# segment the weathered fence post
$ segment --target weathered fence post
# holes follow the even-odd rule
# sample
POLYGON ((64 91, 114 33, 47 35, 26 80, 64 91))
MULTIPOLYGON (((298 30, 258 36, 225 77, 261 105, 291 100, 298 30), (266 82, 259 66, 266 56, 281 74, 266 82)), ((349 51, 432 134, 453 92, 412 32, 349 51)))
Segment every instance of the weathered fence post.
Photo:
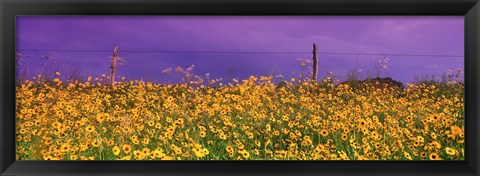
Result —
POLYGON ((117 64, 118 58, 118 54, 119 48, 117 44, 115 44, 112 58, 110 74, 111 85, 113 86, 115 82, 115 75, 117 64))
POLYGON ((317 46, 314 42, 313 45, 313 76, 312 80, 316 82, 317 81, 318 71, 318 44, 317 46))

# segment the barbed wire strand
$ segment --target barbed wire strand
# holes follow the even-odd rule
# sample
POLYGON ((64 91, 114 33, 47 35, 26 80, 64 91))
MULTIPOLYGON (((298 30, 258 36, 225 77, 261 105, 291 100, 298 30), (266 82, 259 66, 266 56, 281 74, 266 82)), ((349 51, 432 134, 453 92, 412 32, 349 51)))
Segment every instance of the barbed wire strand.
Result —
MULTIPOLYGON (((177 54, 309 54, 313 54, 310 52, 303 52, 281 51, 173 51, 151 50, 125 50, 119 52, 128 53, 154 53, 177 54)), ((450 55, 428 54, 411 54, 389 53, 364 53, 342 52, 320 52, 317 54, 330 55, 360 55, 383 56, 391 56, 414 57, 465 57, 460 55, 450 55)), ((28 52, 69 52, 98 53, 100 52, 105 53, 110 53, 113 51, 99 50, 72 50, 50 49, 23 49, 17 51, 28 52)))

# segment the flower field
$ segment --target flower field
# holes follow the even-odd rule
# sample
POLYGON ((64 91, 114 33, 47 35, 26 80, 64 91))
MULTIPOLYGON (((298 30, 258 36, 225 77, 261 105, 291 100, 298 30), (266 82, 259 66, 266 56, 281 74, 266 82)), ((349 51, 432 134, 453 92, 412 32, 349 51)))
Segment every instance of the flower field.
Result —
POLYGON ((89 80, 85 82, 63 82, 59 79, 49 82, 39 82, 27 81, 16 87, 17 159, 22 160, 464 160, 464 87, 462 83, 408 85, 404 88, 374 82, 353 86, 346 84, 334 85, 330 79, 325 79, 317 83, 292 80, 281 85, 272 83, 272 77, 251 77, 247 80, 235 81, 239 83, 217 86, 204 86, 184 84, 170 85, 148 83, 140 81, 117 82, 114 87, 89 80))

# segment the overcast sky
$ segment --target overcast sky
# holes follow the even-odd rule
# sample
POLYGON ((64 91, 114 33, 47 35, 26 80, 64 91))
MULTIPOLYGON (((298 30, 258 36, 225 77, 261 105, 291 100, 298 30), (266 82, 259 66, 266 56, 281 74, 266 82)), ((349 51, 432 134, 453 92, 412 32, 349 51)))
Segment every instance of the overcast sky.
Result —
POLYGON ((250 75, 280 74, 287 78, 300 73, 301 68, 297 58, 311 59, 312 43, 319 45, 319 77, 324 77, 328 71, 332 71, 342 80, 348 71, 358 67, 363 75, 372 70, 373 63, 386 56, 390 59, 385 75, 403 82, 410 82, 417 76, 428 74, 440 75, 447 69, 457 70, 464 67, 464 57, 411 57, 388 55, 355 55, 321 54, 326 53, 382 53, 425 55, 464 55, 464 16, 413 16, 409 17, 393 16, 298 16, 294 17, 280 16, 273 17, 265 16, 195 16, 77 16, 66 17, 58 16, 17 16, 17 50, 22 54, 32 56, 23 59, 25 67, 38 67, 43 54, 53 57, 65 65, 72 64, 82 68, 86 75, 98 76, 109 71, 109 57, 115 44, 119 45, 121 57, 125 58, 126 64, 118 68, 118 74, 131 79, 148 79, 152 81, 162 81, 165 77, 161 70, 171 67, 195 65, 195 74, 202 76, 209 72, 212 77, 237 77, 242 79, 250 75), (211 52, 306 52, 305 54, 267 53, 175 53, 125 52, 121 51, 188 51, 211 52), (92 52, 41 51, 22 51, 31 50, 80 50, 92 52))

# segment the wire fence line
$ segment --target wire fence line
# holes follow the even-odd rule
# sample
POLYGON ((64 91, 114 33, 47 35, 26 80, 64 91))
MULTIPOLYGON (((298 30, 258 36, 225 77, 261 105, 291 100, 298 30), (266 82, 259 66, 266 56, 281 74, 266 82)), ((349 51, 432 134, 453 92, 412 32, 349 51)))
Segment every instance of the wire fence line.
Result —
MULTIPOLYGON (((184 51, 176 50, 178 51, 156 50, 121 50, 120 53, 149 53, 172 54, 271 54, 308 55, 312 55, 312 52, 303 52, 281 51, 184 51)), ((357 66, 354 67, 360 69, 364 67, 358 67, 358 61, 359 59, 363 60, 368 58, 360 58, 357 56, 376 56, 389 57, 393 56, 410 57, 431 57, 460 58, 464 56, 458 55, 451 55, 429 54, 410 54, 388 53, 371 53, 349 52, 319 52, 318 55, 347 55, 356 56, 357 62, 357 66)), ((22 54, 25 52, 62 52, 85 53, 111 53, 114 51, 100 50, 74 49, 20 49, 16 51, 22 54)), ((394 66, 389 68, 394 70, 401 69, 418 70, 422 69, 427 70, 457 70, 453 67, 447 67, 425 66, 394 66)), ((341 68, 345 69, 345 66, 329 66, 323 65, 321 69, 337 69, 341 68)), ((72 63, 57 59, 52 61, 63 65, 70 65, 74 63, 72 63)), ((30 56, 33 54, 25 54, 25 56, 30 56)), ((172 65, 171 67, 176 67, 172 65)))
MULTIPOLYGON (((154 53, 177 54, 306 54, 312 54, 312 52, 303 52, 281 51, 179 51, 171 50, 173 51, 161 50, 123 50, 119 52, 126 53, 154 53)), ((359 55, 382 56, 390 56, 413 57, 445 57, 460 58, 465 56, 459 55, 451 55, 429 54, 411 54, 389 53, 365 53, 343 52, 318 52, 318 54, 329 55, 359 55)), ((101 50, 73 50, 51 49, 22 49, 17 51, 26 52, 72 52, 95 53, 110 53, 113 51, 101 50)))

